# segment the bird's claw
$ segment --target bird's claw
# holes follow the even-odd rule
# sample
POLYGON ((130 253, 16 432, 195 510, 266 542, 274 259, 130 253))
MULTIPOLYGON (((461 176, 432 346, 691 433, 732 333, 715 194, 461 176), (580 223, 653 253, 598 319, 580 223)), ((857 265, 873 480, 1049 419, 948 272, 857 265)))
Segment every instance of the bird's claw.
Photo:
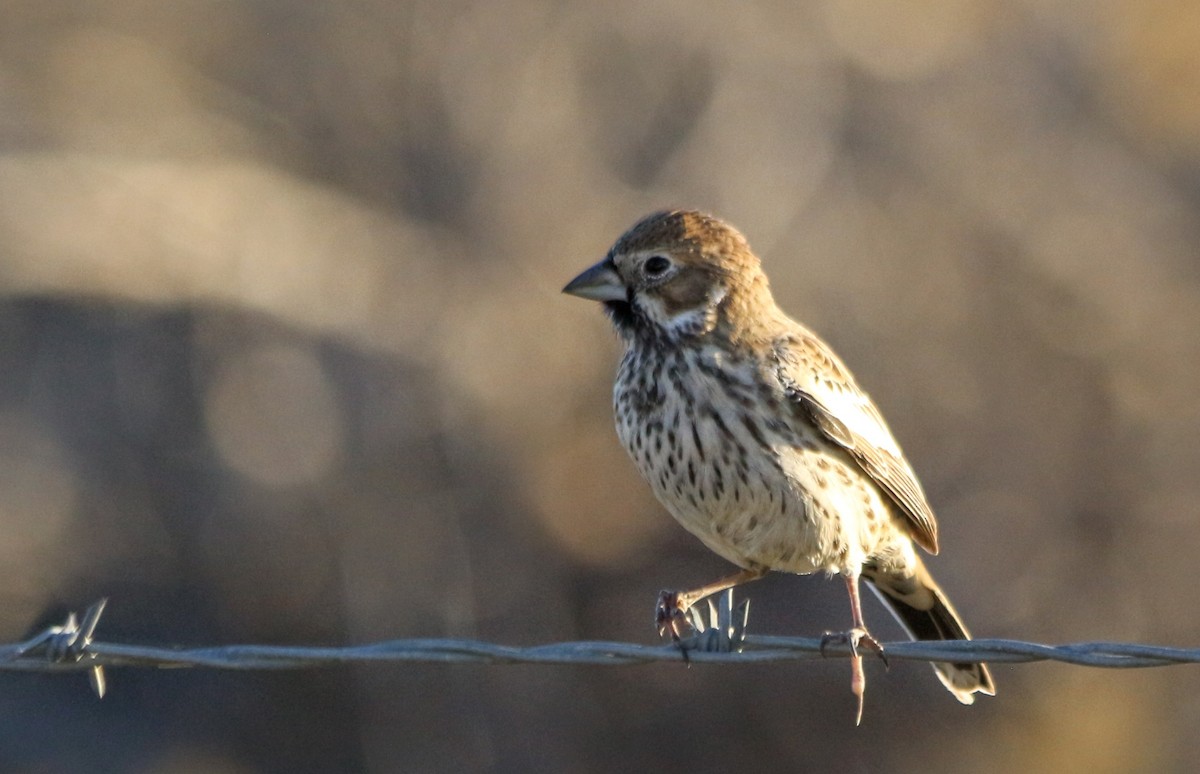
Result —
POLYGON ((819 647, 820 655, 827 657, 827 646, 832 643, 849 645, 852 657, 859 657, 859 646, 861 645, 877 654, 887 669, 890 665, 886 653, 881 643, 864 628, 855 628, 850 630, 837 632, 827 630, 822 636, 819 647))
POLYGON ((744 644, 749 612, 749 598, 735 606, 732 588, 719 596, 715 605, 712 597, 707 599, 707 617, 703 611, 703 606, 695 605, 685 607, 680 593, 665 590, 660 593, 656 608, 656 623, 660 636, 665 637, 669 634, 674 644, 679 648, 684 661, 690 664, 690 651, 713 653, 740 652, 744 644))
POLYGON ((679 643, 686 631, 693 627, 687 616, 687 609, 681 605, 679 592, 667 590, 662 590, 656 603, 655 622, 660 637, 665 637, 669 634, 673 642, 679 643))

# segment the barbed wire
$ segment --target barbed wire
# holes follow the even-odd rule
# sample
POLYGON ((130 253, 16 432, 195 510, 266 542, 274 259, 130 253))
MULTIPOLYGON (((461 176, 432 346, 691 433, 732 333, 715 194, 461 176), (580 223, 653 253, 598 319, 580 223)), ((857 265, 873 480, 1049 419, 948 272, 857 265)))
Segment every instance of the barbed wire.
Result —
MULTIPOLYGON (((692 610, 691 622, 700 633, 679 643, 652 645, 605 641, 566 642, 527 646, 510 646, 470 640, 437 638, 393 640, 361 645, 331 647, 309 646, 233 645, 185 648, 123 644, 94 640, 93 635, 106 599, 90 607, 80 622, 72 612, 63 626, 54 626, 23 642, 0 646, 0 671, 62 672, 88 670, 94 692, 102 697, 107 687, 103 667, 203 668, 233 670, 289 670, 372 663, 437 663, 627 665, 673 662, 725 664, 758 664, 850 656, 849 644, 828 639, 745 634, 748 600, 734 609, 730 594, 708 609, 708 617, 692 610)), ((978 639, 966 641, 928 641, 884 643, 888 661, 1021 663, 1047 661, 1102 668, 1141 668, 1200 662, 1200 650, 1128 643, 1092 642, 1052 645, 1004 639, 978 639)))

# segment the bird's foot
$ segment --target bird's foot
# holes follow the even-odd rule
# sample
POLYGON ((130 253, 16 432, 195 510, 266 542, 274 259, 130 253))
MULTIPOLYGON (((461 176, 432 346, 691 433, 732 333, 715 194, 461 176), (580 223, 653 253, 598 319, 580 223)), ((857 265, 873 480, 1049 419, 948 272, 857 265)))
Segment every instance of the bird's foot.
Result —
POLYGON ((886 669, 890 666, 886 653, 881 643, 864 628, 859 627, 843 632, 826 631, 822 636, 819 649, 822 656, 827 656, 826 650, 829 644, 848 644, 853 658, 859 657, 858 649, 861 644, 878 655, 886 669))
POLYGON ((659 595, 655 612, 655 624, 661 638, 669 634, 673 642, 679 643, 682 637, 692 626, 687 615, 688 608, 682 604, 680 592, 664 590, 659 595))
POLYGON ((876 653, 887 668, 888 662, 882 646, 864 627, 856 627, 846 632, 827 632, 823 635, 820 646, 820 650, 823 656, 828 643, 835 642, 848 644, 850 649, 852 674, 851 689, 857 700, 856 725, 860 725, 863 714, 866 680, 859 648, 860 644, 876 653))

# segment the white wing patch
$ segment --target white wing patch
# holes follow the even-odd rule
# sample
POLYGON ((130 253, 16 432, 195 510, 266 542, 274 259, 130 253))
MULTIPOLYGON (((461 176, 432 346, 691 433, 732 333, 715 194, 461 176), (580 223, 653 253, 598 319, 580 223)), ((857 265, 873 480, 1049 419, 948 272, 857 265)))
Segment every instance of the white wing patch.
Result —
POLYGON ((910 533, 916 542, 934 554, 938 550, 936 520, 914 472, 905 459, 897 442, 870 398, 858 387, 850 373, 832 351, 812 333, 794 323, 794 333, 776 342, 774 350, 780 371, 780 378, 793 404, 828 438, 844 448, 906 516, 910 533))

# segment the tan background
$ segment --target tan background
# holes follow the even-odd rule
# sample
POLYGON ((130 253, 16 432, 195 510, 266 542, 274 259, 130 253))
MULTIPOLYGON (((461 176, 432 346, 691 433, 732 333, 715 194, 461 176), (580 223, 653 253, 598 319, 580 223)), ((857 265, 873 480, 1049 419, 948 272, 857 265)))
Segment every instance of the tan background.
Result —
MULTIPOLYGON (((522 644, 593 638, 653 643, 650 614, 657 589, 703 582, 728 569, 670 521, 635 475, 612 434, 608 395, 618 347, 596 307, 557 293, 640 214, 672 204, 710 209, 740 226, 764 259, 781 305, 831 339, 881 405, 923 479, 942 524, 943 555, 932 566, 977 634, 1043 641, 1126 640, 1200 645, 1194 558, 1200 550, 1200 6, 1182 0, 678 3, 46 1, 0 2, 0 640, 12 640, 108 594, 103 638, 163 644, 342 643, 443 634, 522 644)), ((833 771, 1196 770, 1200 670, 1091 671, 1054 664, 995 668, 1000 696, 962 709, 920 664, 871 669, 865 724, 854 730, 846 664, 838 662, 750 668, 385 667, 300 674, 114 671, 110 697, 97 703, 80 676, 0 676, 0 767, 7 771, 513 771, 690 770, 833 771)), ((753 587, 752 632, 809 635, 849 623, 843 587, 819 578, 773 577, 753 587)), ((885 639, 899 635, 873 601, 866 616, 885 639)))

